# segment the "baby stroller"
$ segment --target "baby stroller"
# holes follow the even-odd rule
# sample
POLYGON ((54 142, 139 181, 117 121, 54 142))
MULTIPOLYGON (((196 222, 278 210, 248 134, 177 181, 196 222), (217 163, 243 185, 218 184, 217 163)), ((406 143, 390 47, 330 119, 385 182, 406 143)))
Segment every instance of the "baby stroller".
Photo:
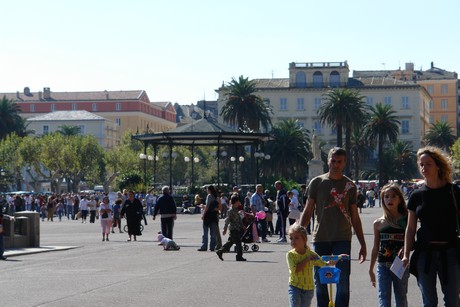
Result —
POLYGON ((259 246, 255 243, 253 235, 254 227, 256 219, 252 213, 244 212, 243 223, 246 229, 243 234, 241 238, 242 243, 243 251, 248 251, 249 249, 249 245, 247 245, 252 243, 251 249, 253 252, 257 252, 259 250, 259 246))

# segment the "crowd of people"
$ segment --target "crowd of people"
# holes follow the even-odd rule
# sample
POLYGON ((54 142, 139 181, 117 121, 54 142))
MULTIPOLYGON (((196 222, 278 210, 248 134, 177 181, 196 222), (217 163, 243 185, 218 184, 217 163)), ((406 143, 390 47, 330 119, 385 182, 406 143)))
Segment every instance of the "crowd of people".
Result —
MULTIPOLYGON (((436 283, 439 278, 445 306, 459 306, 460 284, 460 239, 459 214, 460 188, 452 182, 453 168, 449 157, 437 147, 422 147, 417 153, 417 164, 425 182, 415 189, 409 189, 392 182, 380 188, 359 186, 343 174, 347 157, 344 149, 335 147, 328 154, 328 172, 311 179, 308 185, 301 185, 300 194, 296 189, 286 190, 280 181, 275 182, 276 195, 270 195, 270 191, 258 183, 254 191, 243 194, 237 186, 228 195, 219 191, 212 185, 207 186, 205 198, 198 193, 193 197, 183 196, 181 205, 183 212, 200 214, 202 221, 202 234, 199 252, 214 251, 220 260, 235 245, 236 261, 247 261, 243 258, 242 239, 249 230, 254 243, 270 243, 269 236, 278 235, 276 243, 284 243, 289 238, 292 248, 286 255, 289 273, 289 306, 309 306, 315 292, 318 306, 328 306, 331 300, 327 285, 321 282, 320 267, 327 265, 334 265, 341 273, 338 279, 335 301, 336 306, 348 306, 350 295, 350 260, 352 235, 356 235, 360 246, 358 256, 360 263, 364 262, 368 254, 359 212, 362 207, 374 207, 377 199, 382 210, 382 216, 373 222, 373 240, 369 270, 370 285, 378 289, 379 306, 391 306, 393 299, 397 306, 408 306, 407 295, 409 272, 416 276, 424 306, 438 306, 436 283), (406 270, 397 276, 391 267, 398 258, 406 270), (333 255, 342 255, 341 261, 326 262, 321 259, 333 255), (228 240, 224 245, 221 237, 226 235, 229 230, 228 240), (219 227, 220 220, 225 220, 222 233, 219 227), (311 234, 311 249, 307 244, 307 236, 311 234)), ((102 241, 109 241, 109 235, 116 227, 121 234, 121 219, 127 217, 128 241, 135 240, 142 232, 141 221, 147 222, 145 216, 151 215, 154 221, 159 214, 161 218, 161 237, 172 241, 174 225, 177 215, 177 206, 168 186, 164 186, 159 196, 153 193, 143 195, 130 191, 118 192, 114 202, 105 194, 82 195, 67 193, 60 195, 10 195, 0 199, 1 212, 13 216, 15 211, 30 210, 39 212, 42 220, 53 221, 53 218, 81 219, 82 224, 100 219, 102 231, 102 241)))

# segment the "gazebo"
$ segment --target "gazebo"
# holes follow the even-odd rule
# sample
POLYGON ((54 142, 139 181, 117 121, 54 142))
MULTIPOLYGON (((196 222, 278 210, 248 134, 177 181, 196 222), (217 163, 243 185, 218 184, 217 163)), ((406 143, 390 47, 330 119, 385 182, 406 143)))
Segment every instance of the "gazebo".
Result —
MULTIPOLYGON (((131 138, 143 142, 144 148, 144 153, 140 154, 140 158, 144 160, 144 182, 146 182, 146 169, 147 149, 150 144, 153 148, 154 156, 148 158, 153 160, 153 166, 154 170, 153 181, 156 182, 156 167, 158 146, 169 146, 169 184, 172 190, 172 168, 173 146, 190 146, 192 154, 191 160, 192 162, 192 172, 193 174, 194 147, 203 146, 217 146, 217 150, 215 154, 217 161, 217 185, 220 186, 220 178, 219 174, 220 168, 220 157, 226 153, 221 151, 222 146, 235 146, 235 158, 238 159, 238 146, 257 146, 269 140, 271 136, 267 133, 239 132, 222 124, 219 124, 215 119, 205 116, 204 118, 176 128, 170 131, 154 133, 135 134, 131 138)), ((192 187, 193 185, 193 177, 192 179, 192 187)))

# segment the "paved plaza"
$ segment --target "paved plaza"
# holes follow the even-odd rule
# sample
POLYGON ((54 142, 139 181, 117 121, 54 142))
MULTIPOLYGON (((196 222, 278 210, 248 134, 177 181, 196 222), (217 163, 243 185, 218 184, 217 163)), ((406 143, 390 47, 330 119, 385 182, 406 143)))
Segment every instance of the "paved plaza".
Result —
MULTIPOLYGON (((259 244, 260 251, 244 253, 247 262, 235 262, 235 253, 224 254, 225 261, 220 261, 214 252, 198 252, 201 240, 201 218, 197 215, 179 215, 174 228, 174 239, 182 248, 178 251, 164 251, 156 242, 156 234, 160 228, 159 219, 153 222, 150 215, 144 232, 137 242, 127 242, 127 234, 111 233, 109 242, 102 242, 99 220, 94 224, 83 224, 79 221, 67 220, 41 223, 41 249, 7 251, 8 260, 0 262, 1 278, 0 284, 2 306, 288 306, 288 273, 285 254, 290 247, 288 243, 275 243, 277 237, 272 237, 270 243, 259 244)), ((372 247, 372 221, 383 213, 379 207, 365 208, 361 214, 368 251, 368 260, 360 265, 357 259, 359 245, 355 236, 352 245, 351 306, 377 306, 377 290, 370 286, 368 271, 370 254, 372 247)), ((415 280, 411 275, 409 282, 409 306, 421 306, 421 296, 415 280)))

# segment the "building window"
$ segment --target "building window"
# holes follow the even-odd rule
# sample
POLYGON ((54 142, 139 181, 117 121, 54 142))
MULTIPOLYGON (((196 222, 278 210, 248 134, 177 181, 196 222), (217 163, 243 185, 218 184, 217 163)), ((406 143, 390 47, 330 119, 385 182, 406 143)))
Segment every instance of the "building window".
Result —
POLYGON ((409 109, 409 97, 407 96, 403 96, 402 99, 402 109, 409 109))
POLYGON ((316 134, 317 133, 322 133, 322 129, 321 122, 317 120, 313 122, 313 128, 316 134))
POLYGON ((442 99, 441 102, 441 107, 444 111, 445 110, 448 108, 448 100, 446 99, 442 99))
POLYGON ((48 125, 44 125, 43 128, 42 132, 43 130, 43 135, 50 133, 49 132, 49 126, 48 125))
POLYGON ((116 111, 121 111, 121 103, 116 103, 116 111))
POLYGON ((306 77, 305 72, 300 71, 296 73, 296 82, 295 86, 299 88, 303 88, 307 86, 306 79, 306 77))
POLYGON ((374 105, 373 104, 373 97, 366 96, 368 97, 366 97, 367 101, 367 104, 370 106, 374 105))
POLYGON ((391 105, 391 97, 390 96, 386 96, 385 98, 384 96, 384 104, 387 105, 391 105))
POLYGON ((92 105, 92 110, 93 112, 97 111, 97 105, 98 104, 94 103, 92 105))
POLYGON ((77 104, 76 103, 72 103, 72 110, 74 110, 74 111, 78 109, 77 104))
POLYGON ((442 119, 441 119, 443 123, 446 123, 447 121, 447 115, 442 115, 442 119))
POLYGON ((323 86, 323 76, 321 72, 317 71, 313 74, 313 87, 318 88, 324 87, 323 86))
POLYGON ((117 126, 121 126, 121 118, 116 118, 116 122, 117 126))
POLYGON ((433 116, 429 116, 429 124, 433 124, 434 123, 434 119, 433 116))
POLYGON ((51 112, 55 112, 57 110, 56 105, 57 104, 51 104, 51 112))
POLYGON ((427 88, 428 93, 431 95, 434 93, 434 86, 432 85, 428 85, 427 88))
POLYGON ((434 103, 431 99, 429 102, 429 108, 431 111, 434 107, 434 103))
POLYGON ((280 98, 280 106, 279 110, 282 111, 286 111, 287 109, 287 98, 280 98))
POLYGON ((401 123, 402 127, 401 125, 401 133, 404 134, 408 134, 409 132, 409 120, 402 120, 401 123))
POLYGON ((339 72, 336 71, 332 71, 330 75, 330 86, 333 87, 339 87, 340 85, 340 76, 339 72))
POLYGON ((448 90, 448 88, 447 84, 442 84, 441 89, 441 93, 443 94, 447 94, 448 90))
POLYGON ((81 125, 77 126, 80 128, 80 134, 84 135, 86 132, 85 125, 81 125))
POLYGON ((297 121, 297 125, 301 128, 303 129, 305 125, 305 123, 300 121, 297 121))
POLYGON ((321 104, 321 98, 315 98, 314 101, 314 110, 318 110, 320 108, 321 104))
POLYGON ((36 105, 32 104, 30 106, 30 112, 35 112, 35 106, 36 105))
POLYGON ((297 110, 301 110, 300 111, 305 109, 304 106, 304 98, 297 98, 297 110))

